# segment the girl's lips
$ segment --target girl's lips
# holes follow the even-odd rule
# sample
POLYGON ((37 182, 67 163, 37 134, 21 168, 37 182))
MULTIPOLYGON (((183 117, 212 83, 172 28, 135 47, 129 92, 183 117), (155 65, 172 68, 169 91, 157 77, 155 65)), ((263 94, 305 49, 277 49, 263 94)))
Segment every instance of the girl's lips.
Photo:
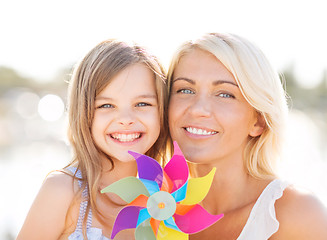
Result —
POLYGON ((109 134, 110 137, 116 141, 122 143, 129 143, 133 142, 138 139, 142 137, 142 133, 140 132, 117 132, 109 134))
POLYGON ((190 127, 184 127, 185 131, 191 134, 199 136, 211 136, 217 134, 218 132, 211 129, 197 127, 193 127, 189 126, 190 127))

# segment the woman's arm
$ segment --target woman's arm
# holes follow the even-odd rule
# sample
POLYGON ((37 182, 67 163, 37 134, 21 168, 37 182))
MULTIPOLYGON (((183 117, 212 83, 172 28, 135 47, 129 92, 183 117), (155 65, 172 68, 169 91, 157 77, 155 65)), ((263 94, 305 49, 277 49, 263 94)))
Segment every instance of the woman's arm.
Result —
POLYGON ((312 194, 300 192, 299 190, 292 188, 287 188, 284 192, 283 197, 276 202, 276 215, 280 225, 278 232, 271 237, 271 239, 276 239, 281 240, 285 239, 290 240, 294 239, 299 240, 306 240, 310 239, 321 240, 327 240, 327 210, 325 206, 314 196, 312 194))
POLYGON ((56 172, 49 175, 45 180, 30 209, 20 232, 16 240, 32 240, 45 239, 49 240, 53 239, 57 240, 61 235, 65 229, 66 225, 66 216, 74 196, 74 187, 72 177, 66 174, 60 172, 56 172))

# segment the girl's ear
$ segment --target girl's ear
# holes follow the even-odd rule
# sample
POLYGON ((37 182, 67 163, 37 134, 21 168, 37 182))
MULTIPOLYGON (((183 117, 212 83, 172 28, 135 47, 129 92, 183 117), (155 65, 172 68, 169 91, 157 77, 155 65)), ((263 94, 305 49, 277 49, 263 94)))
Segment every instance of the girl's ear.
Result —
POLYGON ((257 113, 257 120, 254 124, 251 130, 250 131, 249 135, 252 137, 256 137, 261 135, 263 132, 266 126, 266 122, 264 117, 261 113, 257 113))

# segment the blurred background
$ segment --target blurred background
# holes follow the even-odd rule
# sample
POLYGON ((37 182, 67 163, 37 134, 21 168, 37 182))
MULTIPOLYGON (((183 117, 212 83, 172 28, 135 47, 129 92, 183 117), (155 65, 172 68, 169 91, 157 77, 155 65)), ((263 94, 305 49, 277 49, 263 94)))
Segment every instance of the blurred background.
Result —
POLYGON ((71 151, 66 138, 67 120, 65 111, 67 96, 67 82, 74 64, 99 42, 108 38, 121 38, 128 41, 133 40, 145 46, 162 60, 167 68, 172 53, 182 41, 206 32, 231 32, 245 37, 256 43, 266 54, 280 74, 286 79, 286 88, 291 98, 286 157, 280 168, 280 176, 315 193, 327 207, 327 104, 327 33, 324 26, 327 21, 324 0, 301 1, 281 0, 270 1, 254 0, 245 1, 233 0, 223 2, 204 0, 199 1, 185 0, 152 1, 148 0, 128 1, 97 0, 93 1, 73 0, 41 1, 37 0, 23 1, 10 0, 0 2, 0 179, 0 239, 8 240, 15 239, 34 198, 48 172, 64 167, 71 159, 71 151))

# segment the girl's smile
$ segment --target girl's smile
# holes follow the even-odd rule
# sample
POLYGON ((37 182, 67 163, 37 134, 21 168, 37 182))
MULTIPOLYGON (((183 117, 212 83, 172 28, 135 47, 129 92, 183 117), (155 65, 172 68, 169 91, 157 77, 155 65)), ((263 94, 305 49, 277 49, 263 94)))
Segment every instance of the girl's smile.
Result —
POLYGON ((114 132, 116 133, 112 133, 108 135, 115 140, 116 140, 121 143, 131 143, 142 137, 142 133, 140 132, 133 132, 129 133, 119 132, 114 132))

